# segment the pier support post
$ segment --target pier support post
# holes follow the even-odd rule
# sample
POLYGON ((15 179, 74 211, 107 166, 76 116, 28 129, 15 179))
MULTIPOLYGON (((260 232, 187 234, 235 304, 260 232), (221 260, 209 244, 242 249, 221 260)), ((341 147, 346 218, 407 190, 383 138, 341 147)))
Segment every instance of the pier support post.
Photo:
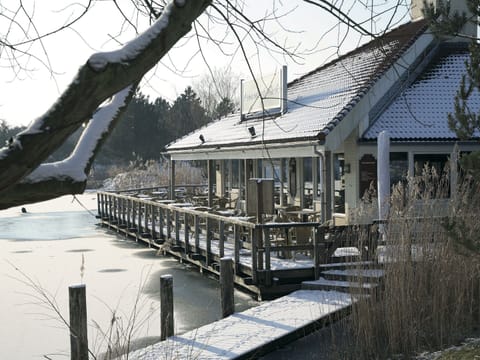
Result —
POLYGON ((220 261, 220 286, 221 296, 222 318, 224 318, 234 313, 234 277, 233 260, 227 257, 223 257, 220 261))
POLYGON ((89 358, 88 347, 87 324, 86 290, 85 285, 69 286, 69 298, 70 336, 71 360, 83 360, 89 358))
POLYGON ((160 317, 161 315, 160 324, 160 337, 161 341, 165 340, 169 337, 174 335, 174 318, 173 295, 173 275, 164 275, 160 277, 160 317))

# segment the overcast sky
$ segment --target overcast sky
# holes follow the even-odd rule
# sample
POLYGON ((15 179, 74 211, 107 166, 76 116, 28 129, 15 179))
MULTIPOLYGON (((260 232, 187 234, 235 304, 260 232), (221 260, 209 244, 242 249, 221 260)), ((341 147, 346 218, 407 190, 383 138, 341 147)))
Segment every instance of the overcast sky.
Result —
MULTIPOLYGON (((17 59, 11 59, 11 53, 4 48, 0 48, 0 119, 4 119, 11 125, 25 125, 48 110, 70 82, 81 65, 95 52, 115 49, 135 35, 130 26, 123 24, 126 31, 121 35, 122 21, 119 12, 110 0, 96 1, 85 17, 71 27, 23 49, 34 54, 36 59, 17 55, 17 59)), ((301 56, 295 62, 288 58, 258 50, 245 39, 244 44, 249 52, 248 56, 254 66, 254 74, 271 73, 284 64, 288 65, 289 81, 321 65, 337 56, 337 45, 346 33, 336 28, 329 32, 338 21, 322 10, 299 0, 280 1, 270 0, 246 0, 245 14, 254 19, 259 19, 276 7, 280 20, 266 23, 268 32, 281 44, 296 50, 301 56)), ((203 59, 198 52, 197 38, 192 37, 188 40, 182 40, 177 48, 171 51, 167 59, 147 76, 141 90, 154 98, 160 96, 172 101, 200 76, 208 71, 203 59)), ((82 7, 70 0, 38 1, 24 1, 25 10, 31 17, 38 33, 43 34, 63 25, 82 11, 82 7)), ((212 68, 229 66, 247 80, 250 76, 244 61, 233 38, 227 36, 224 48, 226 55, 213 46, 204 43, 202 47, 207 61, 212 68)), ((9 32, 9 41, 14 42, 22 39, 18 29, 5 18, 14 16, 9 10, 18 9, 18 0, 3 0, 0 6, 0 37, 9 32)), ((358 1, 346 0, 344 9, 350 9, 350 14, 357 19, 367 19, 372 10, 358 1)), ((370 39, 349 31, 342 53, 355 47, 360 43, 370 39)), ((226 27, 215 25, 203 15, 202 23, 209 26, 216 39, 222 37, 226 27)), ((391 12, 378 17, 376 23, 364 23, 365 28, 382 29, 390 17, 391 12)), ((396 14, 395 26, 409 20, 404 6, 396 14)), ((19 10, 15 20, 27 27, 27 17, 19 10)), ((143 20, 138 20, 138 31, 144 30, 148 24, 143 20)), ((382 0, 385 8, 390 7, 396 2, 382 0)), ((122 10, 130 17, 134 10, 126 8, 122 10)))

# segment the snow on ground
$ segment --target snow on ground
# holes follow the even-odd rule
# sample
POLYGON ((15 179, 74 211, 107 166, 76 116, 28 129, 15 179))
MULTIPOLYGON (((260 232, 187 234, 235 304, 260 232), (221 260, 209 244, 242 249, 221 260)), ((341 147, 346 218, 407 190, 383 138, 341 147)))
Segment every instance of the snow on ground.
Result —
POLYGON ((349 294, 335 291, 305 290, 299 290, 288 295, 245 311, 241 313, 236 313, 226 318, 191 331, 179 336, 174 336, 164 341, 134 352, 129 355, 129 359, 135 360, 180 359, 231 359, 250 352, 306 326, 319 319, 351 306, 355 300, 349 294))

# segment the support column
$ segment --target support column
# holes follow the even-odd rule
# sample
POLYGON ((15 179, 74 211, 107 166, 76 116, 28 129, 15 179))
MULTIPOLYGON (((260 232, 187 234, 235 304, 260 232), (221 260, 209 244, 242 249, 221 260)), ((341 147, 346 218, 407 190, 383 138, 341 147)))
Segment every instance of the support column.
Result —
POLYGON ((232 202, 232 197, 233 179, 233 166, 232 161, 231 159, 226 161, 228 161, 228 170, 227 187, 229 203, 231 204, 232 202))
POLYGON ((171 159, 170 160, 170 167, 169 186, 169 199, 174 200, 175 198, 175 161, 171 159))
POLYGON ((324 186, 325 208, 325 221, 332 219, 332 215, 334 206, 333 200, 333 187, 332 185, 333 181, 332 176, 333 178, 332 163, 332 155, 331 151, 325 151, 325 163, 324 165, 325 169, 324 186))
POLYGON ((250 159, 245 159, 244 162, 244 186, 245 192, 244 190, 245 197, 244 195, 244 200, 247 201, 248 195, 248 181, 252 176, 253 178, 253 169, 252 171, 253 161, 250 159))
POLYGON ((298 158, 296 159, 297 167, 297 180, 296 203, 299 199, 298 205, 299 203, 300 208, 304 208, 304 206, 305 200, 304 202, 305 194, 304 173, 304 163, 303 158, 298 158))
POLYGON ((319 200, 318 193, 318 176, 319 170, 318 161, 316 157, 312 157, 312 207, 314 207, 314 202, 319 200))
POLYGON ((281 158, 283 159, 280 159, 280 177, 279 175, 280 181, 280 195, 279 193, 280 201, 280 206, 284 206, 284 199, 285 179, 284 175, 285 173, 285 159, 281 158))
POLYGON ((207 164, 208 184, 208 206, 211 207, 213 206, 213 196, 214 198, 213 191, 213 183, 215 176, 215 161, 213 160, 207 160, 207 164))

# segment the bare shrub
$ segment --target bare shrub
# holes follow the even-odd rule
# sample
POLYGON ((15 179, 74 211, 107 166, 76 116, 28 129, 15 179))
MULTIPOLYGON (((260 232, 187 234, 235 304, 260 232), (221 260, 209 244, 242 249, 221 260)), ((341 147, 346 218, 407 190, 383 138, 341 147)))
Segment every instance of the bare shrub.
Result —
MULTIPOLYGON (((169 182, 170 167, 168 161, 160 161, 148 160, 144 162, 140 161, 131 162, 128 167, 118 173, 114 176, 104 181, 103 190, 124 190, 168 186, 169 182)), ((188 185, 197 184, 202 184, 206 182, 206 177, 204 168, 192 165, 190 162, 177 162, 175 166, 175 178, 176 184, 184 184, 188 185)))

